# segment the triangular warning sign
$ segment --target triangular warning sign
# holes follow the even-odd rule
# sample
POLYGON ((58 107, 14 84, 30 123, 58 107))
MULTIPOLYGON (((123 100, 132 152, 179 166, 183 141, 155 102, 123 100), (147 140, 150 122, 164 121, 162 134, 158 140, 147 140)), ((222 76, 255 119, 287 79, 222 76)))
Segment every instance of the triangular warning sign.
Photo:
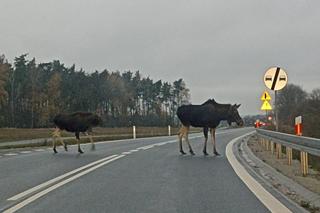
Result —
POLYGON ((271 100, 271 96, 269 95, 267 91, 265 91, 262 95, 260 99, 263 101, 267 101, 271 100))
POLYGON ((272 110, 272 107, 268 101, 264 101, 263 105, 261 106, 261 110, 267 111, 268 110, 272 110))

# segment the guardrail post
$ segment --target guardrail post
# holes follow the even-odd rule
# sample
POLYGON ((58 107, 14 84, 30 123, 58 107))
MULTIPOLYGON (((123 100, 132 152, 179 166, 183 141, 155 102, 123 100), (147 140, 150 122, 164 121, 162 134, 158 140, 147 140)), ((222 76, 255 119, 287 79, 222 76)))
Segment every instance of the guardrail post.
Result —
POLYGON ((172 126, 168 125, 168 136, 171 136, 171 127, 172 126))
POLYGON ((280 144, 276 144, 276 147, 277 159, 280 159, 282 156, 282 145, 280 144))
POLYGON ((133 139, 136 139, 136 128, 137 127, 133 126, 133 139))
POLYGON ((301 167, 302 175, 305 176, 308 174, 308 154, 307 152, 301 151, 300 154, 301 167))
POLYGON ((292 165, 292 148, 288 147, 286 147, 286 156, 287 154, 288 165, 292 165))
POLYGON ((274 142, 271 141, 270 144, 271 142, 271 153, 274 154, 274 142))

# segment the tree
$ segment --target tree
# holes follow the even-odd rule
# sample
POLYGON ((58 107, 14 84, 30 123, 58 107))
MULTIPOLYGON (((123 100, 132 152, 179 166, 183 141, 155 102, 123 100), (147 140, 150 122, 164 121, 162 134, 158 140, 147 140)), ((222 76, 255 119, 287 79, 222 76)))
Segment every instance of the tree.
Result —
POLYGON ((6 103, 8 97, 8 93, 5 87, 9 76, 10 65, 5 58, 5 56, 4 55, 0 55, 0 108, 2 104, 6 103))
POLYGON ((303 103, 305 103, 307 98, 307 93, 299 86, 292 84, 288 84, 284 89, 279 92, 277 99, 277 104, 276 106, 278 110, 278 118, 280 126, 282 124, 290 126, 294 126, 294 120, 296 116, 301 115, 303 107, 303 103))
POLYGON ((319 133, 320 125, 320 110, 319 112, 320 106, 320 89, 318 88, 319 89, 314 89, 309 96, 309 99, 304 103, 303 107, 303 111, 301 115, 303 116, 303 134, 307 136, 320 138, 320 131, 319 133))
POLYGON ((25 127, 47 127, 52 125, 51 119, 60 112, 68 113, 78 111, 86 111, 97 112, 107 120, 106 125, 111 126, 129 126, 133 124, 142 126, 174 124, 174 119, 177 107, 182 104, 188 103, 190 96, 184 81, 180 79, 171 84, 161 80, 155 81, 149 77, 143 77, 138 70, 134 73, 129 70, 122 73, 109 71, 105 69, 102 72, 96 71, 90 74, 86 73, 83 69, 78 70, 75 65, 67 67, 57 59, 50 62, 37 64, 35 57, 28 61, 26 53, 14 59, 13 67, 5 60, 4 56, 0 56, 0 126, 25 127))

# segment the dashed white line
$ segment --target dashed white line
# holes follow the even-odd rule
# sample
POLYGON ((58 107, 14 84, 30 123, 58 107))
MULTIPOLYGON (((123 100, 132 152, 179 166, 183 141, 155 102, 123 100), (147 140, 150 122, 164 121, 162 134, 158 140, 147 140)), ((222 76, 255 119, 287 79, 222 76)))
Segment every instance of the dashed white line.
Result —
POLYGON ((113 155, 102 159, 98 160, 86 165, 59 176, 41 184, 23 192, 18 194, 14 196, 9 198, 8 200, 12 201, 17 200, 26 196, 40 189, 52 184, 69 176, 87 168, 102 162, 110 159, 117 156, 118 155, 113 155))
POLYGON ((31 151, 22 151, 19 153, 23 154, 27 154, 33 152, 31 151))
POLYGON ((16 153, 7 153, 3 155, 7 156, 15 156, 19 154, 16 153))
POLYGON ((147 146, 141 147, 141 149, 146 150, 154 147, 154 145, 151 145, 147 146))
POLYGON ((122 155, 126 155, 131 154, 131 152, 123 152, 122 155))
MULTIPOLYGON (((76 179, 97 169, 102 166, 114 161, 134 152, 138 152, 139 147, 138 149, 133 149, 127 152, 124 152, 120 155, 113 155, 96 161, 64 174, 57 177, 39 185, 32 188, 14 196, 7 200, 13 201, 18 200, 26 196, 42 189, 43 190, 35 194, 19 203, 12 207, 4 211, 4 213, 11 213, 15 212, 20 209, 32 202, 54 190, 76 179), (61 183, 57 181, 63 180, 61 183), (43 189, 45 187, 49 188, 43 189)), ((150 145, 145 146, 139 148, 145 150, 155 147, 157 145, 159 146, 167 144, 176 142, 176 140, 171 140, 173 141, 168 141, 150 145)), ((13 153, 9 153, 5 155, 18 155, 13 153)), ((36 149, 39 151, 45 151, 42 149, 36 149)), ((30 151, 23 151, 26 152, 32 152, 30 151)), ((198 137, 193 137, 196 138, 198 137)))
POLYGON ((63 180, 63 181, 51 186, 48 188, 42 191, 41 191, 34 195, 21 202, 10 208, 4 211, 4 213, 11 213, 15 212, 20 209, 36 200, 41 197, 58 188, 62 186, 91 172, 103 166, 112 162, 125 156, 126 155, 121 155, 117 156, 92 167, 81 172, 67 179, 63 180))
POLYGON ((43 149, 36 149, 33 151, 39 152, 46 151, 43 149))

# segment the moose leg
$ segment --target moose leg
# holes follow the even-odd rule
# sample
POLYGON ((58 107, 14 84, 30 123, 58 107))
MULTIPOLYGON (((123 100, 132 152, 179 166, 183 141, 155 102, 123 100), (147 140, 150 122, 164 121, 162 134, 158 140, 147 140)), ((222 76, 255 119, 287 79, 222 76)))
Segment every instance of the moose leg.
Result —
POLYGON ((57 136, 59 141, 63 146, 66 152, 67 151, 68 151, 66 143, 64 143, 63 139, 61 137, 61 130, 57 128, 56 132, 56 136, 57 136))
POLYGON ((54 132, 52 133, 53 139, 53 149, 54 153, 58 153, 56 149, 56 139, 59 137, 60 133, 59 128, 55 128, 54 132))
POLYGON ((210 132, 211 130, 211 132, 213 147, 213 153, 216 155, 221 155, 217 152, 216 148, 215 144, 216 146, 215 139, 215 128, 211 128, 210 132))
POLYGON ((181 127, 178 134, 179 141, 179 145, 180 153, 184 155, 186 154, 183 150, 182 144, 182 140, 183 136, 184 127, 181 127))
POLYGON ((84 133, 88 136, 89 136, 89 137, 91 144, 91 150, 95 150, 95 146, 94 142, 92 138, 92 135, 91 134, 93 133, 88 131, 84 133))
POLYGON ((65 150, 65 151, 69 151, 68 150, 66 142, 65 144, 62 138, 60 137, 59 139, 61 144, 62 144, 65 150))
POLYGON ((56 138, 53 138, 53 149, 54 153, 58 153, 56 149, 56 138))
POLYGON ((208 127, 204 127, 203 130, 204 136, 205 138, 203 151, 204 155, 208 155, 207 151, 205 150, 207 150, 207 146, 208 134, 208 127))
POLYGON ((192 155, 196 155, 195 154, 192 149, 191 145, 188 138, 189 128, 190 127, 185 127, 186 130, 184 136, 185 134, 185 139, 188 145, 190 154, 192 155))
POLYGON ((78 152, 82 154, 83 152, 80 147, 80 139, 79 134, 81 133, 77 132, 75 134, 77 140, 78 148, 78 152))

